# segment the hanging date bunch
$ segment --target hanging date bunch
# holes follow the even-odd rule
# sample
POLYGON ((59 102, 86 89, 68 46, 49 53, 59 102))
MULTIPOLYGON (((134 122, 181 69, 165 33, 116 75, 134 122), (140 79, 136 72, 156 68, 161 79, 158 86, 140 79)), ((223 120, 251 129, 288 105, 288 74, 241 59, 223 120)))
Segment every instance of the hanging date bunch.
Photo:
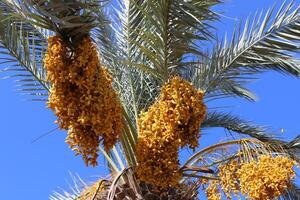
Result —
POLYGON ((223 165, 219 166, 219 176, 220 180, 209 183, 211 184, 206 188, 206 192, 208 199, 215 200, 221 200, 220 189, 223 191, 227 199, 232 199, 232 195, 238 197, 240 193, 252 200, 270 199, 276 199, 282 195, 285 194, 286 190, 292 187, 292 182, 295 177, 294 167, 296 166, 296 162, 288 157, 282 156, 262 155, 255 159, 250 160, 252 161, 235 160, 223 165), (215 188, 217 188, 218 192, 211 193, 211 185, 215 183, 215 188))
POLYGON ((63 1, 33 1, 31 9, 42 17, 48 25, 50 31, 55 32, 55 36, 48 37, 48 48, 44 60, 44 64, 47 74, 47 80, 50 84, 50 91, 48 103, 48 107, 52 109, 57 118, 57 122, 62 129, 68 130, 68 135, 66 141, 76 153, 76 155, 82 155, 83 159, 87 165, 97 166, 97 161, 99 144, 103 144, 104 148, 108 150, 115 144, 120 134, 122 126, 122 109, 118 95, 114 90, 112 84, 112 78, 108 71, 100 62, 96 47, 89 35, 91 29, 97 26, 97 18, 92 9, 96 7, 92 1, 89 3, 85 3, 83 8, 81 1, 67 0, 63 1), (53 15, 56 19, 54 22, 48 17, 53 15))
POLYGON ((112 86, 112 79, 106 68, 100 65, 96 49, 90 37, 88 36, 84 37, 80 43, 75 47, 74 51, 70 51, 66 43, 59 36, 55 36, 48 39, 49 44, 47 53, 44 61, 47 72, 47 77, 51 84, 51 88, 48 105, 54 112, 57 117, 60 128, 68 130, 67 142, 73 150, 82 155, 86 164, 97 165, 98 149, 101 140, 103 140, 103 144, 106 150, 109 150, 116 142, 121 131, 122 125, 122 111, 119 99, 112 86))
POLYGON ((270 199, 275 199, 279 197, 286 192, 287 189, 292 187, 292 181, 296 175, 294 169, 296 162, 287 157, 280 156, 274 157, 267 155, 262 155, 258 161, 252 161, 248 163, 242 164, 240 169, 237 171, 237 175, 239 178, 241 190, 241 193, 248 196, 251 200, 270 199))
POLYGON ((145 182, 156 186, 160 188, 165 188, 177 185, 181 177, 179 169, 178 151, 180 147, 188 146, 193 149, 198 146, 198 140, 200 136, 199 129, 206 113, 206 107, 203 102, 203 92, 197 90, 188 82, 179 77, 173 77, 162 87, 160 96, 157 102, 150 107, 147 112, 141 113, 138 122, 139 137, 136 149, 138 165, 137 168, 137 174, 140 179, 145 182))

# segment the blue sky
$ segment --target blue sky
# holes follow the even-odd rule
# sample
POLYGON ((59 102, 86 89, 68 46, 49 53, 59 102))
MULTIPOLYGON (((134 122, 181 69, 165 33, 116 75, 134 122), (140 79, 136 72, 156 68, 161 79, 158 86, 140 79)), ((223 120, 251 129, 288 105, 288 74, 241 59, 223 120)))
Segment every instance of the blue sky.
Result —
MULTIPOLYGON (((0 80, 0 108, 1 112, 0 117, 1 126, 0 153, 1 162, 0 169, 0 187, 1 199, 6 200, 39 200, 48 199, 48 197, 54 190, 58 191, 62 188, 67 189, 73 183, 69 173, 78 174, 84 180, 88 182, 95 180, 98 177, 105 176, 106 173, 104 160, 101 157, 99 161, 100 166, 96 168, 86 167, 80 157, 75 157, 72 151, 68 149, 68 145, 64 142, 66 134, 64 131, 56 131, 32 144, 31 141, 56 127, 54 123, 55 118, 52 113, 43 103, 24 101, 26 97, 19 94, 16 90, 14 81, 10 79, 0 80)), ((290 139, 300 133, 300 126, 298 114, 300 113, 300 96, 299 92, 300 84, 300 79, 285 76, 271 72, 259 76, 259 80, 249 86, 258 95, 259 99, 258 103, 253 103, 237 100, 218 101, 221 106, 227 105, 231 106, 225 110, 238 115, 246 119, 271 127, 271 130, 278 132, 280 137, 290 139), (285 133, 280 133, 281 128, 285 130, 285 133)), ((250 12, 253 13, 259 9, 264 9, 268 8, 276 2, 273 0, 229 0, 217 8, 224 16, 221 22, 216 23, 219 29, 219 35, 223 35, 225 31, 231 32, 233 28, 234 19, 245 19, 250 12)), ((224 133, 220 130, 215 130, 207 133, 201 138, 200 144, 203 146, 216 142, 216 136, 220 137, 224 133)), ((296 4, 300 5, 300 0, 296 0, 296 4)), ((277 0, 279 4, 284 1, 277 0)))

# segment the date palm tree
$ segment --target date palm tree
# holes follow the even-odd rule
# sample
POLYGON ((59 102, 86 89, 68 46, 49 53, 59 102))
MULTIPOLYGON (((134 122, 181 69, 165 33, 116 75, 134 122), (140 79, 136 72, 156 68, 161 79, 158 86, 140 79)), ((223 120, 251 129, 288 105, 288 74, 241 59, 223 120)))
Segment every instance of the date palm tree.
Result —
MULTIPOLYGON (((201 91, 204 103, 230 97, 242 98, 247 101, 255 101, 255 95, 246 87, 248 82, 258 74, 271 70, 300 78, 300 62, 297 58, 300 46, 300 7, 293 2, 282 4, 278 10, 276 5, 265 12, 248 17, 244 24, 238 24, 229 38, 225 37, 220 40, 215 37, 216 29, 212 23, 222 18, 212 10, 214 6, 220 4, 220 0, 119 0, 115 1, 99 0, 1 0, 0 5, 0 60, 1 72, 12 78, 17 79, 20 90, 34 101, 47 102, 54 83, 49 80, 45 58, 49 53, 47 39, 57 35, 65 45, 70 57, 76 55, 76 50, 84 37, 89 36, 97 50, 102 65, 106 66, 112 76, 113 86, 120 100, 123 125, 117 141, 112 148, 107 148, 101 143, 97 150, 106 158, 111 178, 100 180, 89 186, 74 188, 72 193, 56 193, 49 197, 53 200, 80 199, 112 199, 198 199, 200 195, 206 195, 208 199, 232 198, 232 196, 248 197, 252 199, 262 199, 263 194, 271 198, 300 199, 299 189, 296 184, 297 176, 292 181, 293 171, 287 171, 288 167, 299 164, 299 136, 291 141, 284 141, 275 137, 262 126, 255 125, 231 114, 204 106, 200 107, 205 117, 197 128, 199 134, 216 127, 223 128, 236 134, 239 139, 232 138, 197 151, 180 166, 177 171, 178 178, 176 184, 169 182, 159 187, 137 173, 137 169, 144 164, 139 157, 139 149, 148 147, 138 147, 142 137, 147 142, 149 138, 141 134, 143 120, 162 100, 162 93, 166 92, 172 81, 178 79, 193 91, 201 91), (255 187, 258 183, 262 183, 262 187, 255 187), (261 169, 259 176, 255 173, 261 169), (210 46, 206 50, 203 46, 210 46)), ((167 142, 166 148, 178 153, 178 149, 185 145, 174 146, 167 142)), ((163 168, 179 165, 175 155, 175 160, 168 162, 163 168)), ((193 142, 187 144, 191 147, 197 147, 198 137, 192 135, 193 142)), ((152 162, 156 166, 161 166, 159 155, 152 162)), ((164 181, 162 177, 157 177, 157 183, 164 181)), ((183 129, 190 124, 184 124, 178 128, 183 129)), ((176 136, 175 142, 183 141, 176 136)), ((165 149, 160 155, 168 153, 165 149)))

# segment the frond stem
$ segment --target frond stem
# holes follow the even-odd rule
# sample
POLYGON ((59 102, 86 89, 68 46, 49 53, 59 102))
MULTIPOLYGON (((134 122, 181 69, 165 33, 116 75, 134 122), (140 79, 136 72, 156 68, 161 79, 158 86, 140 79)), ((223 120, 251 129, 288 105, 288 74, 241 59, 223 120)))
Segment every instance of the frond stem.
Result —
POLYGON ((250 139, 246 138, 246 139, 233 140, 231 141, 220 143, 215 144, 201 150, 190 157, 183 166, 187 166, 191 161, 200 155, 208 151, 212 150, 221 146, 223 146, 235 144, 239 144, 243 142, 250 142, 254 140, 255 139, 250 139))

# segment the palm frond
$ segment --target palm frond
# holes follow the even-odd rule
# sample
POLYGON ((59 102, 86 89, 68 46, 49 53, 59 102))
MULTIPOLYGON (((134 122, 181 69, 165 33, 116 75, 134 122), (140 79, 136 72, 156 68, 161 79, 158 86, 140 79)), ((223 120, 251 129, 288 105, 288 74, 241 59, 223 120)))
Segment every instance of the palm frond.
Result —
POLYGON ((134 166, 136 162, 134 154, 134 150, 137 137, 136 121, 141 110, 145 108, 153 102, 157 94, 158 87, 156 87, 155 80, 139 69, 134 68, 130 65, 131 61, 140 59, 139 55, 131 50, 133 47, 132 41, 136 37, 132 30, 137 26, 136 22, 131 20, 132 13, 136 13, 136 8, 132 6, 129 10, 129 5, 120 1, 119 4, 114 5, 114 10, 107 10, 104 17, 109 20, 115 22, 111 24, 107 23, 101 26, 96 30, 95 39, 99 45, 99 49, 101 53, 103 62, 111 71, 114 77, 115 85, 122 100, 124 109, 123 110, 127 127, 124 128, 124 133, 121 138, 122 145, 129 162, 129 166, 134 166), (110 15, 106 14, 108 13, 113 13, 110 15))
POLYGON ((300 162, 300 135, 299 135, 292 140, 286 144, 286 149, 288 149, 288 151, 291 157, 297 161, 298 162, 300 162))
POLYGON ((229 131, 232 131, 249 137, 254 138, 260 141, 275 147, 279 146, 283 149, 294 159, 298 161, 300 160, 300 143, 299 136, 289 142, 280 139, 277 135, 268 133, 266 127, 258 126, 251 123, 243 120, 236 116, 227 113, 211 112, 207 114, 207 116, 202 125, 202 128, 211 128, 215 127, 224 128, 229 131))
POLYGON ((125 2, 119 0, 118 4, 115 4, 113 9, 100 11, 102 18, 105 18, 107 23, 101 24, 94 30, 93 35, 94 40, 97 42, 101 56, 102 61, 111 71, 114 77, 115 87, 119 92, 127 113, 130 120, 134 122, 132 125, 135 126, 136 119, 142 109, 147 108, 155 99, 158 93, 158 88, 159 88, 154 79, 146 73, 139 69, 132 67, 131 63, 139 61, 142 59, 137 50, 132 50, 136 47, 132 42, 137 37, 134 31, 142 19, 141 17, 132 19, 131 15, 136 15, 137 11, 136 7, 131 5, 129 1, 125 2))
POLYGON ((287 188, 286 194, 282 195, 281 199, 286 200, 299 200, 300 198, 300 189, 297 185, 296 183, 293 183, 291 187, 288 190, 287 188))
POLYGON ((62 38, 67 42, 70 48, 75 47, 82 38, 88 34, 89 34, 90 30, 96 26, 96 17, 94 13, 95 8, 102 5, 101 1, 85 1, 81 0, 71 1, 54 1, 44 0, 40 1, 30 0, 11 1, 12 6, 15 11, 14 16, 24 21, 29 23, 34 26, 42 28, 44 30, 49 30, 54 32, 62 38))
POLYGON ((115 23, 108 24, 108 23, 99 27, 96 32, 95 39, 99 45, 99 49, 104 63, 113 73, 116 87, 119 91, 130 118, 135 122, 140 110, 145 108, 153 102, 157 94, 155 80, 140 70, 132 67, 131 63, 135 62, 142 59, 137 51, 133 50, 135 46, 132 42, 137 37, 133 30, 140 25, 135 22, 143 20, 140 18, 132 20, 131 16, 138 11, 134 6, 130 6, 130 2, 125 2, 119 1, 119 4, 114 5, 114 10, 106 10, 106 18, 115 23), (108 13, 114 13, 109 15, 108 13))
POLYGON ((209 9, 220 1, 216 0, 204 1, 181 1, 177 0, 173 1, 165 0, 153 1, 155 0, 143 1, 132 0, 128 2, 130 8, 135 8, 135 12, 130 13, 131 21, 138 25, 130 32, 136 35, 131 42, 133 47, 131 50, 135 53, 139 53, 141 60, 131 62, 132 66, 139 68, 154 76, 162 82, 166 81, 169 75, 173 73, 174 68, 189 65, 191 55, 201 55, 202 53, 198 45, 198 42, 209 40, 212 36, 209 23, 217 18, 216 14, 209 9))
POLYGON ((264 16, 256 14, 254 17, 248 17, 243 28, 237 28, 234 32, 231 40, 228 43, 225 37, 224 42, 218 43, 214 48, 211 55, 202 58, 192 80, 196 86, 206 91, 207 98, 213 98, 217 96, 228 96, 236 95, 247 99, 254 100, 254 96, 243 86, 252 80, 255 74, 271 70, 277 71, 289 75, 299 77, 300 73, 299 60, 294 57, 299 50, 300 46, 300 39, 299 35, 300 23, 300 19, 299 6, 295 8, 294 3, 292 2, 288 4, 283 4, 277 13, 274 13, 275 6, 269 9, 264 16))
POLYGON ((8 17, 11 11, 8 6, 3 3, 0 4, 7 9, 0 9, 1 19, 5 19, 0 22, 0 47, 1 55, 0 59, 1 71, 8 75, 4 78, 17 78, 18 90, 26 94, 35 96, 34 101, 45 101, 49 90, 49 86, 45 79, 45 73, 42 61, 45 51, 46 41, 35 28, 28 24, 14 18, 8 17))
POLYGON ((68 187, 70 187, 69 190, 62 189, 58 189, 61 191, 54 191, 49 197, 50 200, 74 200, 80 196, 81 192, 84 187, 87 187, 87 185, 81 178, 78 174, 73 175, 75 174, 70 173, 70 178, 71 176, 72 184, 68 187))
POLYGON ((242 134, 259 139, 261 141, 268 141, 272 139, 272 136, 266 134, 266 128, 261 126, 257 126, 253 125, 249 122, 243 120, 236 116, 227 113, 213 112, 209 112, 203 122, 201 126, 203 128, 216 128, 214 127, 224 128, 229 131, 231 131, 242 134))

